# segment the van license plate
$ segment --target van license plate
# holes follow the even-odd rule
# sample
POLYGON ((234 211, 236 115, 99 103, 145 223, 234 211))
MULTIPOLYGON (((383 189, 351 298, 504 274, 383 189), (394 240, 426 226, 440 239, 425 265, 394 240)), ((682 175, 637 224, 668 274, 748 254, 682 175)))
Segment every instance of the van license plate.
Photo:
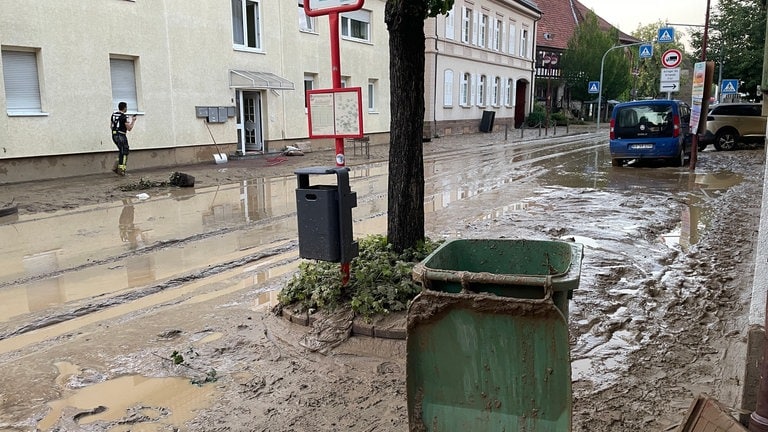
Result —
POLYGON ((655 146, 652 144, 634 144, 629 146, 632 149, 651 149, 655 146))

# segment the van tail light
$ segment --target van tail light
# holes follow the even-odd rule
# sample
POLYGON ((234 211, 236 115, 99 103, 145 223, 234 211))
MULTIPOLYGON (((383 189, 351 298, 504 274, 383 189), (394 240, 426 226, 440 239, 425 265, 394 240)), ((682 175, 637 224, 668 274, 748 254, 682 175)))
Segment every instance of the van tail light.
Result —
POLYGON ((678 137, 680 134, 680 127, 681 129, 680 119, 679 115, 675 114, 674 116, 673 114, 673 137, 678 137))
POLYGON ((616 138, 615 133, 615 119, 613 118, 611 118, 610 123, 610 139, 614 139, 616 138))

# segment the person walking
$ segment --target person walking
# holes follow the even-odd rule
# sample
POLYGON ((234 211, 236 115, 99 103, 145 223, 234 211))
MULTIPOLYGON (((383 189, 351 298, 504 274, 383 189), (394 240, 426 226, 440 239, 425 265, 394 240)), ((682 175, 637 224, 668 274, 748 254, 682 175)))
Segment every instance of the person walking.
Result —
POLYGON ((127 158, 129 151, 129 146, 127 136, 127 132, 132 130, 135 124, 137 117, 134 113, 130 118, 126 115, 127 107, 127 102, 119 102, 118 106, 118 110, 113 113, 111 117, 111 123, 112 139, 119 151, 117 165, 114 171, 119 175, 123 176, 126 174, 127 162, 127 158))

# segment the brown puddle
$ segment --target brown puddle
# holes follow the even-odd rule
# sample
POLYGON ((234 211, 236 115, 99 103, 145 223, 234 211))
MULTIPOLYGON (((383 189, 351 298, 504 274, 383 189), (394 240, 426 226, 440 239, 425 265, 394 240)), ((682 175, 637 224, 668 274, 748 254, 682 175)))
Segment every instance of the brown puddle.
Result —
MULTIPOLYGON (((196 386, 187 378, 175 377, 153 378, 136 375, 128 375, 90 385, 77 389, 68 397, 47 403, 51 409, 47 416, 37 424, 37 430, 49 430, 55 426, 67 428, 99 422, 105 425, 105 430, 114 431, 143 431, 158 430, 166 426, 181 428, 185 422, 193 418, 195 411, 207 406, 214 392, 213 385, 196 386)), ((56 381, 60 383, 66 382, 77 373, 78 367, 65 363, 58 363, 60 374, 56 381)))

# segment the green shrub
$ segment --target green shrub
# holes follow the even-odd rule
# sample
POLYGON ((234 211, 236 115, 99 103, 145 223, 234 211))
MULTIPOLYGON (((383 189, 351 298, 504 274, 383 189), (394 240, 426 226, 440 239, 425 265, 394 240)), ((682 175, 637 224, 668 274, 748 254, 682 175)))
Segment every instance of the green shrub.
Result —
POLYGON ((427 239, 414 249, 410 249, 398 254, 393 251, 385 236, 376 235, 363 238, 359 242, 359 256, 353 259, 350 265, 350 280, 346 286, 342 286, 341 279, 340 264, 322 261, 301 263, 298 271, 277 296, 281 306, 294 305, 303 310, 312 309, 326 309, 331 310, 342 304, 350 304, 354 312, 366 317, 404 310, 421 289, 412 279, 411 274, 413 266, 435 250, 439 243, 427 239))
POLYGON ((564 113, 560 112, 556 112, 558 113, 552 113, 550 117, 551 123, 560 126, 564 126, 568 124, 568 120, 564 113))
POLYGON ((539 125, 539 124, 544 125, 546 121, 546 111, 544 105, 538 103, 534 105, 532 112, 528 116, 525 121, 526 126, 531 127, 535 127, 539 125))

